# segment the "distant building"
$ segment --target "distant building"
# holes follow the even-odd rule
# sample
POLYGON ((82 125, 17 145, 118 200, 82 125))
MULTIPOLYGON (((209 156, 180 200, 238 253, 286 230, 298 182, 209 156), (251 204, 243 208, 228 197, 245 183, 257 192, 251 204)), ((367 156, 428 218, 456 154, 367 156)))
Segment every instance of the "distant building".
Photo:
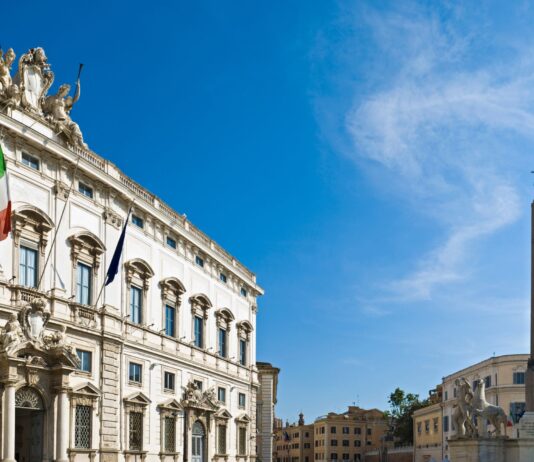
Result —
POLYGON ((275 431, 275 447, 273 462, 310 462, 315 461, 346 462, 355 462, 364 461, 366 452, 378 449, 384 444, 384 436, 388 429, 388 425, 381 411, 377 409, 365 410, 355 406, 349 406, 348 411, 340 414, 332 412, 315 420, 313 424, 306 425, 301 414, 298 424, 288 425, 275 431))
POLYGON ((442 403, 436 403, 418 410, 413 414, 414 426, 414 462, 442 461, 444 456, 443 452, 442 413, 442 403))
POLYGON ((274 432, 276 421, 274 409, 277 401, 277 395, 278 377, 280 369, 272 366, 271 364, 262 362, 257 362, 259 389, 257 397, 257 449, 256 451, 259 462, 272 462, 274 432))
POLYGON ((513 424, 513 428, 506 428, 506 434, 511 436, 516 434, 516 425, 525 409, 525 374, 529 354, 513 354, 494 357, 485 360, 444 377, 442 382, 443 392, 443 398, 442 443, 444 456, 448 456, 448 448, 447 441, 450 436, 455 435, 456 431, 452 418, 453 407, 456 401, 456 389, 455 380, 463 377, 474 387, 475 380, 484 379, 486 388, 486 399, 492 404, 502 407, 513 424))
POLYGON ((442 385, 438 385, 435 390, 430 391, 429 405, 414 412, 413 416, 414 454, 413 460, 416 462, 442 461, 444 456, 443 446, 442 411, 442 395, 442 385))

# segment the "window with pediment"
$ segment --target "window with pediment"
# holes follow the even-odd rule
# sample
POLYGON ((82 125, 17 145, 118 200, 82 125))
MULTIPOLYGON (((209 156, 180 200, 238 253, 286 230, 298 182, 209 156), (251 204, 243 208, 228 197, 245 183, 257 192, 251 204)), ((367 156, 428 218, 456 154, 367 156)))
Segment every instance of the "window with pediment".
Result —
POLYGON ((144 436, 145 430, 146 412, 150 403, 150 399, 140 392, 138 392, 124 399, 124 408, 126 416, 126 422, 128 447, 126 451, 139 452, 144 452, 144 436))
POLYGON ((217 455, 222 456, 227 456, 228 452, 228 446, 227 442, 228 436, 228 423, 232 416, 226 409, 222 408, 216 412, 214 416, 216 425, 216 451, 217 455))
POLYGON ((219 356, 226 358, 228 357, 229 349, 228 340, 230 337, 231 324, 234 319, 234 317, 230 310, 223 308, 215 311, 217 330, 217 352, 219 356))
POLYGON ((70 236, 67 240, 71 248, 72 278, 72 293, 77 304, 85 305, 91 305, 95 303, 96 293, 98 289, 98 275, 102 254, 105 250, 105 246, 99 238, 88 231, 83 231, 70 236))
POLYGON ((94 427, 100 394, 99 390, 89 382, 77 387, 70 394, 71 416, 71 428, 73 433, 70 440, 73 441, 74 447, 70 449, 76 452, 76 449, 87 450, 93 449, 93 443, 94 427))
POLYGON ((190 299, 192 319, 192 341, 195 346, 202 349, 206 348, 206 327, 209 310, 212 306, 211 302, 207 296, 200 294, 191 297, 190 299))
POLYGON ((173 399, 161 404, 157 406, 160 413, 160 429, 161 427, 160 438, 161 452, 168 455, 175 455, 178 453, 177 446, 178 425, 179 417, 182 413, 182 409, 180 405, 176 400, 173 399))
POLYGON ((154 273, 150 266, 143 259, 136 259, 128 261, 124 264, 126 275, 127 297, 127 306, 129 318, 129 322, 142 325, 146 324, 147 314, 147 308, 148 292, 150 284, 150 279, 153 277, 154 273))
POLYGON ((250 418, 245 413, 236 419, 237 435, 237 457, 246 457, 248 450, 248 430, 250 422, 250 418))
POLYGON ((14 264, 13 271, 16 285, 32 288, 38 288, 40 273, 44 265, 45 254, 51 231, 54 225, 51 219, 41 210, 32 206, 26 205, 17 208, 13 213, 12 218, 14 264))
POLYGON ((237 323, 238 345, 238 358, 239 364, 246 367, 249 363, 250 349, 250 342, 253 328, 250 322, 245 320, 237 323))
POLYGON ((162 317, 163 321, 162 331, 168 336, 173 337, 178 337, 179 327, 178 323, 179 317, 179 310, 181 303, 181 297, 184 292, 185 294, 185 288, 181 282, 176 278, 167 278, 159 282, 161 294, 163 309, 162 317))

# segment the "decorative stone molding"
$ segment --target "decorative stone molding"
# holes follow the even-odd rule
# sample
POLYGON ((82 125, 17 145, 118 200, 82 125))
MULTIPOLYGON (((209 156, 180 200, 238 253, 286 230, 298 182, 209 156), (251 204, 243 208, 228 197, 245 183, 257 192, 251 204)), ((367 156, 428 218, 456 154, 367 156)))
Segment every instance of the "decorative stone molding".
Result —
POLYGON ((169 277, 159 282, 159 286, 161 290, 161 297, 164 302, 167 301, 173 302, 173 304, 179 306, 181 303, 181 297, 186 291, 185 287, 179 279, 173 277, 169 277))
POLYGON ((102 215, 104 219, 106 224, 110 224, 111 225, 117 229, 121 228, 123 224, 123 220, 120 216, 119 214, 118 214, 110 208, 109 207, 105 207, 102 215))
MULTIPOLYGON (((29 205, 20 205, 13 213, 13 233, 15 246, 19 248, 21 239, 24 239, 36 243, 39 249, 39 253, 44 257, 46 248, 48 241, 48 234, 54 226, 54 224, 47 214, 36 207, 29 205)), ((19 274, 18 271, 14 274, 19 274)))
POLYGON ((67 184, 59 180, 56 180, 54 186, 54 193, 59 198, 65 200, 67 200, 69 196, 70 188, 67 184))
POLYGON ((244 321, 240 321, 236 324, 237 326, 238 337, 244 340, 249 341, 253 328, 250 322, 246 320, 242 320, 244 321))
POLYGON ((191 306, 191 311, 194 316, 198 316, 207 319, 208 315, 208 310, 213 306, 211 302, 207 296, 203 294, 195 294, 189 298, 191 306))
POLYGON ((228 333, 231 327, 231 323, 235 320, 235 318, 231 311, 227 308, 222 308, 215 311, 216 322, 217 328, 225 329, 228 333))

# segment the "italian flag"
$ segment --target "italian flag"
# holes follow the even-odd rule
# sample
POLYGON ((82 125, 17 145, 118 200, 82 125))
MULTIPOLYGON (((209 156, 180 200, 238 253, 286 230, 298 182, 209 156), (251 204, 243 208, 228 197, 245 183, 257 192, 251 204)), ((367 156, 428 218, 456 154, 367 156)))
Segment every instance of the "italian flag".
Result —
POLYGON ((9 197, 9 193, 7 177, 6 164, 3 152, 0 145, 0 241, 5 240, 8 236, 11 229, 11 202, 9 197))

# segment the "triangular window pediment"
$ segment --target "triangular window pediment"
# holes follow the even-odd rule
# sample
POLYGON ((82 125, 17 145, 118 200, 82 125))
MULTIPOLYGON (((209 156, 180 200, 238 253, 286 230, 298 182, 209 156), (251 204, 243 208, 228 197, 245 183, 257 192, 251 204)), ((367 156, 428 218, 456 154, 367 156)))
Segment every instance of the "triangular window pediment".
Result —
POLYGON ((77 387, 73 389, 73 393, 76 394, 89 396, 94 397, 99 397, 100 395, 100 390, 95 386, 89 382, 85 384, 77 387))
POLYGON ((135 404, 145 406, 150 405, 151 401, 147 396, 140 392, 132 394, 128 397, 124 398, 124 401, 129 404, 135 404))
POLYGON ((174 399, 170 399, 158 405, 158 409, 159 408, 163 410, 176 411, 180 411, 183 409, 181 405, 174 399))
POLYGON ((232 417, 232 416, 227 409, 222 408, 214 414, 216 418, 225 419, 231 419, 232 417))
POLYGON ((235 419, 238 422, 246 423, 250 423, 251 421, 250 417, 245 413, 243 413, 235 419))

